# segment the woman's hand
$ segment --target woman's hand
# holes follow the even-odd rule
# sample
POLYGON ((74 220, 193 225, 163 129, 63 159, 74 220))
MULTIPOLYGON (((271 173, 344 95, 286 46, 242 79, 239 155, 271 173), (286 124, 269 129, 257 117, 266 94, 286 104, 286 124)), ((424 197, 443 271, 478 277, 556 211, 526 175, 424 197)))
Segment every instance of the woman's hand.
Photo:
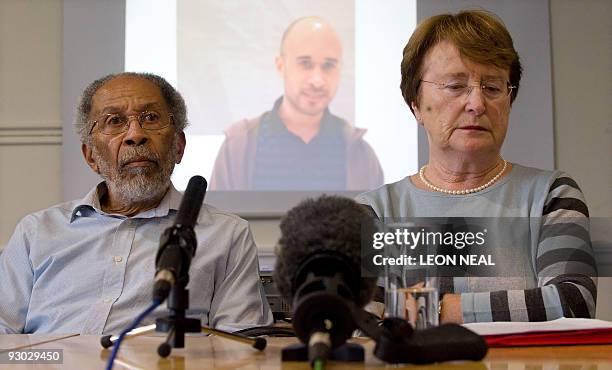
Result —
POLYGON ((461 294, 449 294, 445 294, 441 302, 439 322, 440 324, 451 323, 463 324, 463 319, 461 307, 461 294))

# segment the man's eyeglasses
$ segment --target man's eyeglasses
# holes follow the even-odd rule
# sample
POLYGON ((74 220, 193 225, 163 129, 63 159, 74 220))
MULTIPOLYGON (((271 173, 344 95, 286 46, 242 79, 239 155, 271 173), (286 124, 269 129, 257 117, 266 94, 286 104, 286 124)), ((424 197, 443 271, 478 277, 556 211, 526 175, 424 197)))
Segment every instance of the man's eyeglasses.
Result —
POLYGON ((93 122, 90 132, 90 135, 96 126, 99 132, 106 135, 115 135, 128 131, 130 119, 135 117, 141 128, 145 130, 159 130, 167 127, 172 123, 173 115, 168 113, 168 119, 162 119, 162 117, 157 111, 144 111, 134 115, 126 115, 119 113, 111 113, 102 115, 93 122))
POLYGON ((446 82, 437 82, 422 80, 419 81, 436 85, 438 89, 442 90, 444 94, 451 98, 458 98, 462 96, 468 96, 474 88, 480 88, 484 97, 490 100, 494 100, 500 98, 509 96, 515 87, 508 82, 500 79, 481 81, 479 85, 469 85, 465 82, 452 81, 446 82))

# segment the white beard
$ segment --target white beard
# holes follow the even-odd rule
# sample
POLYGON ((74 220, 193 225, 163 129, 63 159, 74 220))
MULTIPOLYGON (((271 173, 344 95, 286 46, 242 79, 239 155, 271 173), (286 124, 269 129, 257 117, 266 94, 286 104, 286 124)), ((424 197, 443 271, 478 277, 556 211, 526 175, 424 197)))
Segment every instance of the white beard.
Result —
POLYGON ((105 181, 109 192, 117 199, 126 204, 145 202, 154 199, 159 199, 165 194, 170 184, 170 180, 176 161, 176 148, 178 144, 178 134, 173 140, 168 155, 164 160, 144 146, 139 146, 131 147, 124 151, 119 159, 118 168, 113 168, 108 161, 104 159, 94 144, 92 150, 92 154, 98 166, 100 175, 105 181), (135 157, 145 157, 157 163, 157 166, 151 167, 125 167, 123 165, 135 157))

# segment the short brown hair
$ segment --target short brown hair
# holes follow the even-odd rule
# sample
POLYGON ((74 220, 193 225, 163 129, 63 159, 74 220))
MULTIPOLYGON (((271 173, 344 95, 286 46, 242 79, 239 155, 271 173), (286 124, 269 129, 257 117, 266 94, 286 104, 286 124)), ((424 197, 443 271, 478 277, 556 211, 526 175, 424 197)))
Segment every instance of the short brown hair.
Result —
POLYGON ((455 45, 462 56, 473 62, 481 64, 490 64, 509 71, 510 85, 517 87, 512 90, 511 103, 516 97, 522 72, 518 54, 514 48, 511 36, 500 18, 493 13, 483 10, 466 10, 455 14, 443 14, 430 17, 421 22, 414 31, 403 51, 403 59, 401 65, 401 79, 400 88, 404 99, 412 111, 411 101, 418 105, 418 94, 423 71, 423 61, 428 51, 441 41, 449 41, 455 45))

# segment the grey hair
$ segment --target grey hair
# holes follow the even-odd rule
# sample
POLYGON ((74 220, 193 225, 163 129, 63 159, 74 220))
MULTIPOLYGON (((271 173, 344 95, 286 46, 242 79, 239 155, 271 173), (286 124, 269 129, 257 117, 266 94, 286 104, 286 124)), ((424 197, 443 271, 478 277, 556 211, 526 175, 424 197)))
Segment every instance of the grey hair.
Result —
POLYGON ((188 124, 187 115, 187 111, 184 99, 176 89, 162 77, 151 73, 121 72, 123 73, 110 74, 96 80, 89 84, 83 91, 78 103, 75 122, 74 124, 76 132, 79 136, 82 143, 88 143, 92 122, 89 122, 89 117, 92 107, 92 103, 93 97, 100 87, 111 80, 118 77, 128 76, 141 78, 153 82, 160 90, 170 111, 173 116, 173 120, 177 133, 181 133, 188 124))

